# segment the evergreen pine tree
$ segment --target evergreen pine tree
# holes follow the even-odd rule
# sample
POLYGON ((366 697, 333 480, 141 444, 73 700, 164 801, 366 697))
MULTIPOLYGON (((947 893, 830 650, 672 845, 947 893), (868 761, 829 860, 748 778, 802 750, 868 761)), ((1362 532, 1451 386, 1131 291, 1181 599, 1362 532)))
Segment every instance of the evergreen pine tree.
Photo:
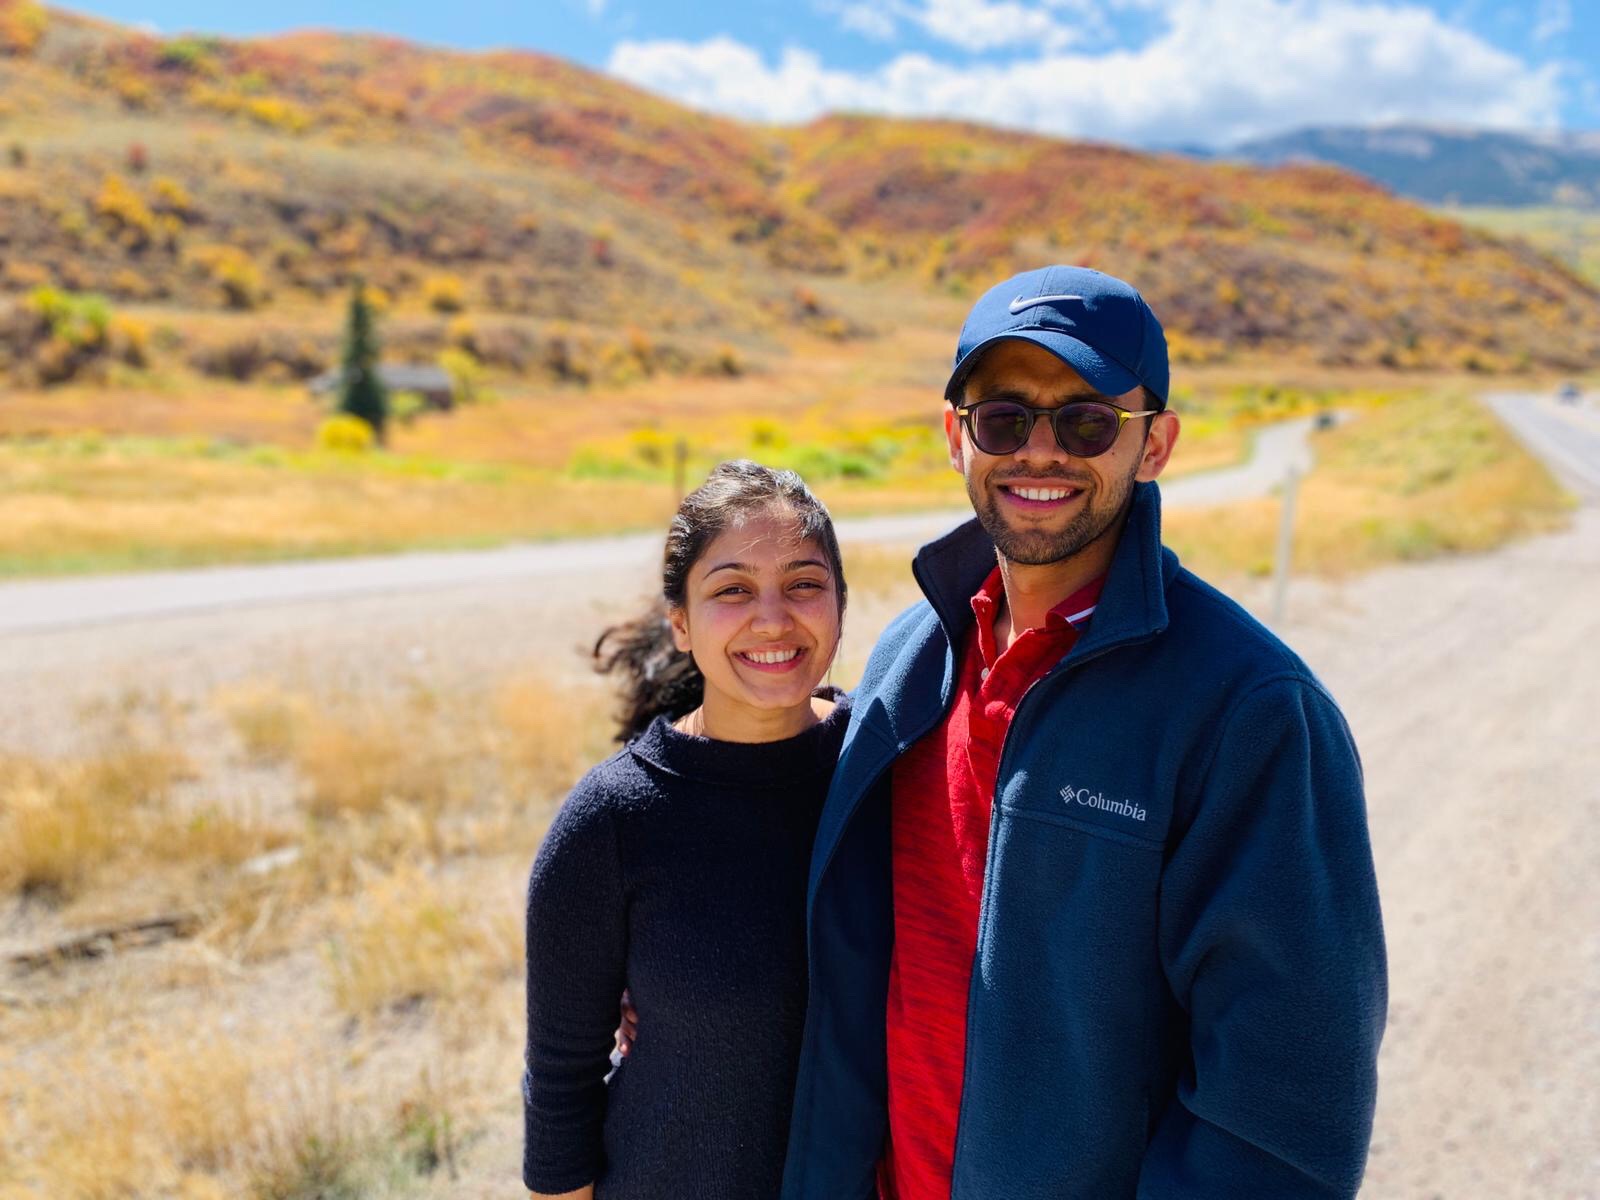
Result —
POLYGON ((339 411, 368 422, 379 441, 383 440, 388 411, 388 398, 378 374, 379 347, 374 314, 365 294, 364 282, 357 280, 352 291, 347 317, 340 377, 339 411))

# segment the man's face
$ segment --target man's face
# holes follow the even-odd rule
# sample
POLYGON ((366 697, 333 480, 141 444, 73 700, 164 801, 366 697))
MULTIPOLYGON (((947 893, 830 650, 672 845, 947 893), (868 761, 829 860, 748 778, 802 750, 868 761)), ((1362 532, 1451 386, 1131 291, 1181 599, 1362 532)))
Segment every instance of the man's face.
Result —
MULTIPOLYGON (((1178 419, 1171 413, 1125 421, 1115 444, 1104 454, 1090 458, 1073 457, 1060 447, 1047 420, 1037 419, 1027 443, 1009 456, 988 455, 974 445, 952 409, 946 408, 945 421, 952 465, 962 473, 979 521, 1005 558, 1019 565, 1043 565, 1067 560, 1116 533, 1129 503, 1134 482, 1155 479, 1165 465, 1177 436, 1178 419)), ((1138 387, 1120 396, 1104 397, 1058 357, 1032 342, 1012 340, 996 344, 986 352, 965 382, 964 403, 970 405, 988 399, 1008 399, 1043 408, 1055 408, 1074 400, 1105 399, 1131 412, 1146 409, 1143 392, 1138 387)))

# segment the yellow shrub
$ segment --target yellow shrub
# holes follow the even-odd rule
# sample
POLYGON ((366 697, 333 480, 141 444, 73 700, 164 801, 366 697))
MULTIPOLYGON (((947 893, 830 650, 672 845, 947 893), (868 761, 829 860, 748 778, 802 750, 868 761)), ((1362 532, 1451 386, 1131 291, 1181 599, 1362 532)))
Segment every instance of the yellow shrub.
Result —
POLYGON ((454 346, 462 349, 473 350, 477 337, 477 326, 471 317, 463 315, 454 318, 447 324, 446 339, 454 346))
POLYGON ((373 429, 365 420, 346 414, 339 414, 323 420, 317 428, 316 441, 318 448, 334 452, 359 454, 372 450, 377 440, 373 429))
POLYGON ((464 349, 449 348, 438 354, 437 363, 450 377, 452 400, 457 405, 470 404, 479 397, 483 373, 482 366, 472 353, 464 349))
POLYGON ((156 199, 155 207, 160 211, 184 215, 195 211, 192 198, 185 188, 177 181, 165 176, 158 176, 151 182, 156 199))
POLYGON ((48 26, 48 18, 45 7, 31 0, 8 0, 0 6, 0 55, 26 55, 36 47, 48 26))
POLYGON ((192 248, 188 255, 190 261, 200 266, 219 287, 228 306, 235 309, 248 310, 258 307, 266 297, 263 275, 251 257, 238 247, 223 244, 207 244, 192 248))
POLYGON ((93 203, 94 213, 121 233, 124 240, 137 245, 144 245, 154 238, 157 231, 155 216, 140 195, 124 180, 116 174, 107 174, 93 203))
POLYGON ((129 366, 144 367, 149 365, 149 328, 144 322, 132 317, 121 315, 110 318, 108 334, 112 352, 117 358, 129 366))
POLYGON ((437 312, 446 313, 457 313, 465 307, 465 283, 455 275, 446 274, 431 276, 424 281, 422 290, 425 301, 430 308, 437 312))

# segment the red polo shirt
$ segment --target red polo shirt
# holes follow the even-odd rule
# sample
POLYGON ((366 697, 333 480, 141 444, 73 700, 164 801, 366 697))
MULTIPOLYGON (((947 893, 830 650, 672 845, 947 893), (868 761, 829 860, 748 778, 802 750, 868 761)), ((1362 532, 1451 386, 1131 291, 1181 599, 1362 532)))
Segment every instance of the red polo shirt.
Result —
POLYGON ((897 759, 892 776, 892 875, 895 939, 888 986, 887 1021, 889 1143, 878 1177, 885 1200, 949 1200, 955 1139, 963 1083, 966 1022, 991 813, 1002 746, 1014 712, 1024 693, 1071 649, 1097 602, 1105 578, 1097 579, 1051 610, 1044 626, 1022 631, 1000 655, 993 627, 1004 595, 998 567, 971 600, 976 623, 964 646, 955 700, 944 721, 897 759))

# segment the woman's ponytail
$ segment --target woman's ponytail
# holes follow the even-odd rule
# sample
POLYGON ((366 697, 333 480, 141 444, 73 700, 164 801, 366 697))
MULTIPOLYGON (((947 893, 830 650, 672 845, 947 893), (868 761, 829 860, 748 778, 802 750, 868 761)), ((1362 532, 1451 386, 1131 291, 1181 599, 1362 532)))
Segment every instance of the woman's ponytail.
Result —
POLYGON ((629 742, 647 729, 657 715, 665 715, 670 721, 694 710, 703 700, 704 680, 690 653, 676 649, 668 619, 664 602, 636 618, 608 628, 598 639, 593 650, 595 670, 603 674, 621 673, 617 742, 629 742))

